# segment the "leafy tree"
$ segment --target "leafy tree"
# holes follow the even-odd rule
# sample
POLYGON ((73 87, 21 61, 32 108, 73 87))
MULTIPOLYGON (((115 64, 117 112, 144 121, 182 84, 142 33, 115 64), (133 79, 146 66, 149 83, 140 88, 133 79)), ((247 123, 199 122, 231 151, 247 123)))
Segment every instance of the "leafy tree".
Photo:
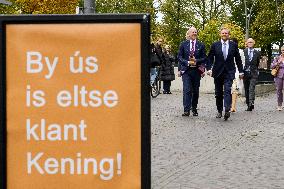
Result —
POLYGON ((228 7, 227 6, 229 0, 192 0, 187 2, 189 9, 191 9, 194 13, 196 19, 200 20, 202 30, 203 29, 204 29, 206 22, 207 24, 210 20, 215 19, 222 20, 227 18, 228 7))
POLYGON ((238 24, 244 31, 246 27, 246 23, 245 6, 247 9, 247 20, 249 20, 248 27, 250 27, 251 23, 253 23, 255 19, 259 9, 259 5, 258 0, 232 0, 228 1, 228 7, 229 5, 231 15, 230 20, 238 24))
POLYGON ((16 14, 17 13, 16 8, 14 5, 6 5, 0 4, 0 14, 16 14))
POLYGON ((185 0, 159 0, 161 5, 160 10, 164 15, 161 26, 161 30, 165 36, 167 43, 171 45, 176 52, 181 41, 185 40, 185 34, 187 30, 191 25, 195 26, 198 30, 203 30, 205 26, 209 21, 213 19, 228 20, 227 13, 227 0, 193 0, 189 1, 185 0))
POLYGON ((221 26, 222 27, 225 27, 229 29, 230 31, 230 38, 236 38, 239 42, 239 48, 244 48, 244 35, 243 31, 240 26, 237 25, 233 23, 223 23, 220 21, 214 20, 212 20, 206 24, 204 30, 202 30, 199 34, 199 39, 205 43, 207 53, 210 48, 212 43, 218 40, 220 40, 220 35, 219 35, 221 26))
POLYGON ((210 48, 212 43, 217 40, 221 38, 219 36, 219 32, 221 25, 221 23, 219 21, 215 20, 210 20, 204 27, 204 29, 199 32, 198 35, 199 40, 200 40, 205 43, 206 51, 208 52, 210 48))
POLYGON ((260 8, 255 20, 252 25, 252 33, 251 31, 252 36, 256 41, 257 45, 261 47, 264 54, 267 54, 269 59, 268 62, 269 63, 271 62, 272 48, 272 43, 275 43, 279 45, 283 45, 284 34, 282 30, 283 24, 281 24, 280 15, 283 19, 284 15, 284 1, 278 1, 280 6, 276 7, 275 1, 273 1, 259 0, 259 6, 260 8), (277 14, 280 13, 281 15, 277 14))
POLYGON ((154 36, 156 36, 157 30, 157 25, 155 21, 157 17, 157 10, 154 6, 154 1, 152 0, 126 0, 122 1, 112 0, 97 0, 95 5, 96 13, 150 13, 151 23, 151 30, 154 36))
POLYGON ((187 30, 190 25, 199 25, 199 21, 193 17, 194 13, 195 12, 191 11, 187 5, 188 4, 186 0, 167 0, 161 4, 160 11, 164 14, 162 26, 161 24, 160 28, 161 26, 161 31, 162 33, 160 35, 164 36, 166 43, 170 45, 172 48, 173 52, 177 52, 180 42, 184 40, 185 38, 185 34, 187 30))
POLYGON ((78 0, 11 0, 17 11, 18 12, 22 14, 75 14, 76 8, 78 4, 78 0))

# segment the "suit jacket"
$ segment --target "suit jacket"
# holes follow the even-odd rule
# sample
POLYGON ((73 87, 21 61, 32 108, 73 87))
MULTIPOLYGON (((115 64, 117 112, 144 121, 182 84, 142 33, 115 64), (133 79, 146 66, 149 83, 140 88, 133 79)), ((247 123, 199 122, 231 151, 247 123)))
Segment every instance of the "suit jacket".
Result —
MULTIPOLYGON (((190 68, 188 65, 189 58, 190 54, 190 41, 188 40, 182 42, 179 48, 178 56, 178 60, 180 65, 180 71, 185 72, 189 70, 189 69, 193 69, 197 70, 197 68, 190 68)), ((196 63, 197 67, 201 65, 206 63, 206 56, 205 45, 201 42, 197 40, 196 41, 195 46, 195 50, 194 54, 196 61, 196 63)))
POLYGON ((209 52, 206 66, 207 70, 211 70, 212 68, 212 77, 217 78, 224 70, 228 74, 229 78, 233 80, 235 77, 236 68, 235 64, 237 65, 239 73, 243 73, 243 67, 239 51, 237 44, 232 41, 229 41, 229 46, 226 60, 224 60, 222 49, 222 45, 221 41, 218 41, 213 43, 209 52))
POLYGON ((247 70, 249 68, 251 73, 251 77, 253 78, 257 78, 258 76, 258 69, 260 61, 260 52, 254 49, 253 53, 253 57, 251 61, 249 61, 248 48, 247 48, 244 50, 245 62, 244 70, 247 70))

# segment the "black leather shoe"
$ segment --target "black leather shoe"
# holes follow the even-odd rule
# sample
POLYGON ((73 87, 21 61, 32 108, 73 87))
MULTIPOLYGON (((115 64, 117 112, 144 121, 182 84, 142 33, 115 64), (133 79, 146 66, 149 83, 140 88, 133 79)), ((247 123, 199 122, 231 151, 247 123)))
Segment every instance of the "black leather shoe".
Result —
POLYGON ((217 118, 221 118, 222 116, 222 112, 217 112, 216 117, 217 118))
POLYGON ((225 112, 224 117, 225 122, 226 121, 226 119, 227 121, 230 116, 230 112, 225 112))
POLYGON ((170 91, 168 92, 166 93, 168 94, 172 94, 172 92, 170 91))
POLYGON ((252 111, 251 105, 250 107, 249 105, 245 111, 252 111))
POLYGON ((197 110, 192 110, 193 116, 198 116, 198 114, 197 110))
POLYGON ((168 94, 168 92, 167 91, 163 91, 163 94, 168 94))
POLYGON ((185 112, 181 115, 184 116, 189 116, 190 114, 190 112, 185 112))
POLYGON ((248 111, 252 111, 254 109, 254 105, 252 104, 248 105, 248 108, 245 110, 248 111))

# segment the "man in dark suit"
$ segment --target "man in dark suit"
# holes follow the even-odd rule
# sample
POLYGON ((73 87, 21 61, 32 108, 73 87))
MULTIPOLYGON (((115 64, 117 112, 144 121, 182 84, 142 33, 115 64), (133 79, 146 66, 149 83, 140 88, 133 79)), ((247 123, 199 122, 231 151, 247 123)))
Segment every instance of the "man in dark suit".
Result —
POLYGON ((190 116, 190 109, 192 109, 193 116, 198 116, 197 108, 199 95, 199 91, 201 75, 199 71, 200 65, 205 64, 206 58, 206 53, 204 44, 197 40, 197 31, 195 27, 190 27, 186 35, 186 40, 181 43, 179 49, 178 58, 180 66, 180 72, 182 77, 183 85, 183 102, 184 112, 182 116, 190 116))
POLYGON ((221 40, 213 43, 209 52, 208 57, 207 64, 206 66, 208 71, 207 73, 214 78, 215 90, 215 94, 217 110, 218 111, 216 117, 221 119, 223 108, 223 103, 225 110, 224 119, 227 120, 230 116, 230 111, 232 102, 231 89, 233 81, 235 77, 236 68, 235 64, 237 65, 241 80, 243 77, 243 67, 238 47, 235 42, 229 40, 229 36, 230 34, 229 29, 223 27, 220 31, 221 40), (223 102, 224 99, 224 103, 223 102))
POLYGON ((259 71, 258 73, 258 69, 260 61, 260 52, 256 50, 253 48, 255 43, 255 42, 252 38, 248 38, 246 42, 247 47, 244 51, 245 60, 244 73, 244 77, 243 81, 245 90, 246 103, 248 107, 246 111, 251 111, 254 109, 255 91, 255 87, 257 82, 259 71))

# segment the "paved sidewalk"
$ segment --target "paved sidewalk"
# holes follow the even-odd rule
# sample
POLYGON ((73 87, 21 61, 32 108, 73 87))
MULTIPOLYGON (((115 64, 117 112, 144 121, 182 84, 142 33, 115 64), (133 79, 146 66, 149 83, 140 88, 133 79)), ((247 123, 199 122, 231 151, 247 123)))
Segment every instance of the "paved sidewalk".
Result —
POLYGON ((175 92, 171 95, 160 94, 157 98, 151 100, 152 106, 152 187, 154 189, 265 189, 273 189, 280 188, 284 189, 284 111, 280 112, 276 111, 276 96, 274 92, 261 97, 257 97, 255 103, 255 111, 251 112, 244 111, 246 108, 244 102, 244 98, 238 99, 237 108, 237 112, 232 114, 228 121, 215 118, 216 111, 215 104, 215 99, 213 94, 200 94, 198 117, 182 117, 183 110, 182 105, 182 92, 175 92))

